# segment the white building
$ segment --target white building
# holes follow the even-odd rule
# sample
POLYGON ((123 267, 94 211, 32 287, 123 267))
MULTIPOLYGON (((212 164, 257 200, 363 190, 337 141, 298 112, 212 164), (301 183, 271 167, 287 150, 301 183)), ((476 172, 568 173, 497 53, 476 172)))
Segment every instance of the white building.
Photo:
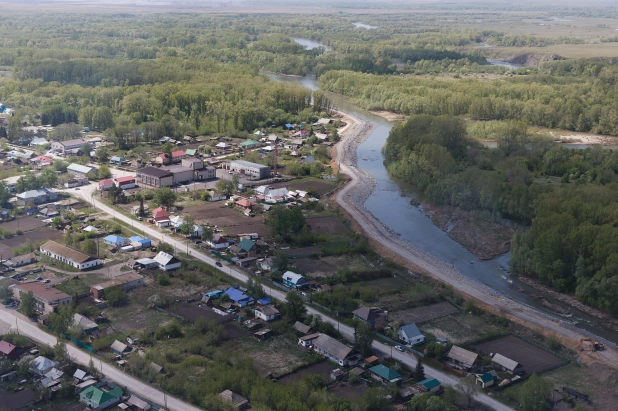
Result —
POLYGON ((261 179, 270 177, 271 170, 269 166, 263 165, 242 160, 232 160, 229 165, 229 170, 240 173, 255 179, 261 179))
POLYGON ((75 153, 86 143, 90 144, 90 143, 81 138, 77 138, 79 139, 75 139, 58 142, 53 142, 51 146, 53 151, 59 152, 64 155, 69 154, 75 153))
POLYGON ((416 325, 417 324, 411 323, 413 324, 408 324, 400 327, 398 331, 398 337, 403 341, 408 344, 414 345, 424 343, 424 337, 416 325))
POLYGON ((81 270, 94 267, 101 265, 100 258, 91 256, 82 252, 50 240, 43 244, 40 248, 41 253, 78 269, 81 270))
POLYGON ((72 163, 74 164, 70 164, 67 168, 67 172, 73 174, 77 177, 88 177, 96 174, 97 172, 95 168, 78 164, 72 163))
POLYGON ((167 253, 161 251, 155 256, 153 260, 157 263, 159 268, 165 271, 169 271, 181 268, 181 262, 175 257, 167 253))
POLYGON ((265 321, 274 321, 279 318, 280 318, 280 314, 279 310, 274 307, 275 306, 268 305, 262 306, 254 308, 254 313, 256 317, 261 319, 265 321))

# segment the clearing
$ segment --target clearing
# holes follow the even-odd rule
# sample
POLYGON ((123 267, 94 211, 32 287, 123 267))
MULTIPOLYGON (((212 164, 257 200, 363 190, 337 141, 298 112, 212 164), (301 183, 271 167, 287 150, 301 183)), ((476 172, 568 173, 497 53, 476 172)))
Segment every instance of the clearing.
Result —
POLYGON ((54 240, 61 239, 63 236, 62 232, 52 229, 44 228, 36 231, 31 231, 24 234, 0 241, 0 256, 7 258, 13 255, 13 248, 23 244, 29 240, 33 243, 40 242, 44 242, 48 240, 54 240))
POLYGON ((499 353, 511 359, 516 361, 522 365, 526 373, 530 374, 543 372, 549 368, 557 366, 564 361, 547 352, 528 343, 513 336, 507 336, 496 340, 490 341, 472 346, 488 355, 491 353, 499 353))
POLYGON ((335 234, 347 232, 348 228, 344 225, 338 217, 334 216, 328 216, 326 217, 320 217, 308 218, 306 221, 307 224, 312 231, 321 234, 335 234))
POLYGON ((8 221, 0 224, 0 228, 11 230, 19 229, 23 232, 34 230, 41 227, 45 225, 42 220, 34 216, 25 216, 8 221))
POLYGON ((436 337, 440 337, 445 338, 454 344, 464 344, 507 332, 505 328, 489 323, 483 318, 466 313, 462 313, 433 320, 423 324, 419 327, 422 332, 430 334, 436 337))
POLYGON ((420 323, 457 313, 459 310, 451 304, 447 302, 443 302, 441 303, 435 304, 389 313, 389 318, 390 318, 403 324, 420 323))
POLYGON ((302 379, 303 375, 318 375, 322 377, 325 383, 328 383, 330 380, 330 373, 333 368, 329 362, 324 361, 319 363, 318 363, 298 370, 279 379, 280 382, 285 383, 289 383, 294 381, 298 381, 302 379))
POLYGON ((233 235, 245 233, 256 233, 261 237, 265 237, 270 236, 270 230, 264 222, 264 216, 248 217, 238 211, 223 205, 223 202, 215 202, 213 203, 205 203, 199 205, 184 207, 182 214, 190 214, 196 221, 196 223, 202 223, 207 222, 222 229, 228 234, 233 235))
POLYGON ((275 188, 286 188, 289 190, 315 191, 321 196, 330 191, 335 187, 334 183, 325 180, 311 179, 307 179, 293 180, 293 181, 270 184, 267 186, 275 188))

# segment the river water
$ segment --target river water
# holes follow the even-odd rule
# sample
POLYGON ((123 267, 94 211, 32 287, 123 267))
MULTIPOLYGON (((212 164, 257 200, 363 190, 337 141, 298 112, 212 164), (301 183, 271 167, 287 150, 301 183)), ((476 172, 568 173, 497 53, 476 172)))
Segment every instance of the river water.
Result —
MULTIPOLYGON (((376 186, 364 205, 375 216, 403 238, 408 240, 442 260, 455 266, 466 276, 486 285, 501 293, 521 302, 561 318, 612 342, 618 342, 618 332, 604 328, 600 320, 544 295, 544 298, 550 302, 570 309, 572 316, 564 317, 546 309, 538 303, 534 296, 539 294, 534 289, 518 281, 516 277, 510 278, 509 267, 510 252, 491 260, 480 260, 436 226, 424 215, 420 209, 410 204, 411 198, 417 198, 418 194, 413 187, 390 177, 383 163, 384 159, 381 150, 385 144, 390 131, 395 123, 389 121, 349 103, 344 96, 333 93, 328 93, 337 109, 368 121, 374 125, 374 129, 366 140, 357 149, 358 166, 368 172, 376 180, 376 186)), ((320 89, 317 81, 313 76, 294 77, 269 74, 268 77, 279 82, 295 82, 314 91, 320 89)))

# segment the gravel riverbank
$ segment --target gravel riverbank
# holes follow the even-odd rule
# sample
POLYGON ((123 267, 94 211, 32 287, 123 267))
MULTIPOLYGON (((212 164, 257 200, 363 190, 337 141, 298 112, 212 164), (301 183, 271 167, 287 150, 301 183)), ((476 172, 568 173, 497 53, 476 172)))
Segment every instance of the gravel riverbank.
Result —
MULTIPOLYGON (((592 334, 575 326, 572 321, 556 317, 508 297, 485 285, 465 276, 454 266, 445 262, 401 237, 398 233, 378 220, 364 205, 376 185, 375 180, 365 171, 357 167, 357 148, 370 134, 373 128, 372 124, 364 120, 346 113, 340 113, 354 122, 342 134, 342 140, 337 144, 334 162, 338 165, 340 172, 348 176, 350 181, 334 193, 332 199, 351 217, 379 251, 412 267, 417 268, 451 286, 460 292, 474 298, 482 304, 546 335, 553 334, 559 337, 567 347, 574 348, 583 336, 593 336, 592 334)), ((608 349, 584 359, 592 361, 599 360, 618 369, 618 345, 595 336, 595 339, 603 341, 608 349)))

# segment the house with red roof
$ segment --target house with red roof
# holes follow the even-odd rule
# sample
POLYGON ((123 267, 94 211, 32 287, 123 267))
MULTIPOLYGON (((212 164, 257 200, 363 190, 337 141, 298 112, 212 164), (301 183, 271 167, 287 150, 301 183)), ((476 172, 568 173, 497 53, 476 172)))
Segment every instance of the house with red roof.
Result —
POLYGON ((107 179, 99 181, 98 185, 98 189, 102 191, 106 191, 110 189, 114 184, 114 180, 110 179, 107 179))
POLYGON ((53 164, 54 160, 50 157, 41 155, 30 160, 40 165, 41 166, 53 164))
POLYGON ((152 211, 153 218, 157 219, 158 218, 163 217, 167 217, 169 220, 170 213, 163 207, 158 207, 152 211))
POLYGON ((124 190, 127 189, 135 188, 136 186, 136 181, 135 177, 129 176, 125 176, 127 177, 122 177, 114 178, 114 184, 118 187, 124 190))
POLYGON ((246 199, 242 199, 235 202, 235 205, 244 210, 250 209, 252 206, 252 202, 246 199))
POLYGON ((164 153, 160 153, 155 157, 154 161, 155 163, 163 165, 167 165, 171 163, 171 159, 167 157, 168 156, 164 153))
POLYGON ((4 341, 0 341, 0 356, 5 357, 11 359, 15 359, 19 357, 24 351, 24 347, 18 346, 3 340, 4 341))
POLYGON ((185 151, 181 150, 176 151, 172 152, 172 163, 178 163, 182 160, 187 158, 185 151))

